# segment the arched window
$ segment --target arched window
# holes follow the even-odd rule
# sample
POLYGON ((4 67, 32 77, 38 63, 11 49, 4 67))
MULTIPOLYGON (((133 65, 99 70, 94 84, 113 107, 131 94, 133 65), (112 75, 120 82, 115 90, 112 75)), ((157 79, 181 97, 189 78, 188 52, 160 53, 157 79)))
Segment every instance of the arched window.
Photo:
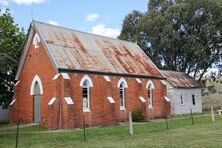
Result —
POLYGON ((35 34, 33 41, 34 47, 37 48, 39 47, 40 39, 38 35, 39 34, 35 34))
POLYGON ((43 94, 42 89, 42 84, 40 78, 36 75, 33 80, 32 82, 31 89, 31 95, 33 95, 33 122, 37 124, 40 124, 41 122, 41 95, 43 94))
POLYGON ((123 81, 120 85, 119 89, 120 93, 120 108, 123 108, 124 110, 125 106, 125 89, 123 81))
POLYGON ((118 82, 117 87, 119 88, 120 100, 120 110, 125 110, 126 106, 126 102, 125 98, 126 100, 125 88, 129 87, 128 86, 124 78, 121 78, 118 82))
POLYGON ((196 105, 195 96, 193 93, 192 97, 192 101, 193 105, 196 105))
POLYGON ((180 96, 181 104, 182 105, 184 105, 184 99, 182 95, 180 96))
POLYGON ((85 75, 80 82, 80 86, 82 87, 83 103, 83 111, 86 112, 90 111, 90 87, 94 87, 93 86, 91 79, 86 75, 85 75))
POLYGON ((147 88, 147 92, 148 102, 148 107, 151 108, 153 107, 153 95, 154 83, 153 85, 152 81, 148 81, 146 88, 147 88))
POLYGON ((90 92, 89 85, 89 81, 87 80, 85 80, 83 84, 83 90, 82 88, 83 96, 83 111, 88 111, 90 109, 89 107, 90 103, 89 105, 89 98, 90 100, 89 95, 89 90, 90 92))
POLYGON ((43 86, 41 80, 38 75, 35 75, 35 76, 32 81, 30 92, 30 95, 35 95, 36 94, 36 90, 39 90, 39 93, 38 94, 42 95, 43 93, 43 86))
POLYGON ((40 90, 40 86, 38 82, 36 81, 34 85, 34 95, 40 95, 41 94, 40 90))

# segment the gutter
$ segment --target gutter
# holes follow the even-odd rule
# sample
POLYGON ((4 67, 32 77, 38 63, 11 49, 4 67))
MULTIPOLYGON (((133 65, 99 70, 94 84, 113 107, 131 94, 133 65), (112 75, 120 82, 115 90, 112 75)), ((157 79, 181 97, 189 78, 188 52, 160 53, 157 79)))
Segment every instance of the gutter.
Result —
POLYGON ((166 80, 166 78, 159 76, 150 76, 146 75, 130 74, 121 73, 105 72, 94 71, 88 70, 84 70, 74 69, 62 68, 58 68, 58 72, 60 73, 64 72, 65 73, 85 73, 92 74, 103 75, 118 76, 128 77, 139 78, 146 78, 155 79, 166 80))

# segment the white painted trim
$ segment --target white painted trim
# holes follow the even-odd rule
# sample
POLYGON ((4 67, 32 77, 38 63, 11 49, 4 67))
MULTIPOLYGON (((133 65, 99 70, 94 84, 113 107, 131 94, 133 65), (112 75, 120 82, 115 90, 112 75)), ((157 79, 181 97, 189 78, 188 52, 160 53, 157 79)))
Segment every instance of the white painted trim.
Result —
POLYGON ((147 90, 148 88, 148 86, 151 85, 151 89, 154 89, 154 85, 152 81, 150 80, 149 80, 146 85, 147 90))
POLYGON ((58 78, 60 75, 60 73, 57 73, 53 78, 52 80, 54 80, 58 79, 58 78))
POLYGON ((106 75, 103 76, 106 81, 111 82, 111 78, 110 80, 109 76, 104 76, 106 75))
POLYGON ((90 109, 83 109, 83 112, 90 112, 90 109))
POLYGON ((142 81, 138 78, 136 78, 136 81, 140 84, 142 84, 142 81))
POLYGON ((49 106, 54 104, 54 103, 56 99, 54 96, 52 99, 51 97, 51 99, 48 103, 49 106))
POLYGON ((36 33, 35 34, 33 40, 33 42, 34 48, 38 48, 39 47, 40 39, 39 35, 36 33))
POLYGON ((42 22, 38 22, 34 20, 32 20, 32 25, 34 29, 39 36, 41 41, 42 41, 42 44, 47 53, 49 57, 52 62, 54 68, 57 73, 58 71, 59 66, 58 66, 54 57, 52 53, 51 52, 51 51, 48 46, 48 45, 45 40, 41 32, 38 27, 39 26, 35 24, 40 23, 42 22))
POLYGON ((141 102, 145 103, 147 101, 143 98, 145 97, 140 96, 139 98, 141 102))
POLYGON ((40 40, 41 42, 42 40, 42 44, 47 53, 47 54, 49 57, 50 61, 52 61, 53 67, 56 72, 58 72, 58 66, 55 59, 52 54, 48 46, 47 45, 46 41, 44 40, 43 36, 39 30, 39 29, 36 25, 37 21, 34 20, 33 19, 29 28, 28 36, 27 37, 24 48, 23 47, 23 52, 19 62, 18 69, 16 75, 15 80, 19 80, 19 77, 21 72, 27 55, 29 48, 30 44, 31 46, 32 38, 33 37, 35 30, 37 34, 38 33, 40 40))
POLYGON ((148 105, 149 110, 150 109, 153 109, 153 106, 152 105, 148 105))
POLYGON ((61 73, 61 74, 63 78, 63 79, 67 80, 71 78, 69 76, 67 73, 61 73))
POLYGON ((120 110, 125 110, 127 109, 123 106, 120 106, 120 110))
POLYGON ((74 103, 71 97, 64 97, 65 100, 68 105, 70 105, 74 104, 74 103))
POLYGON ((34 80, 33 78, 30 91, 30 95, 34 95, 34 91, 35 83, 38 82, 40 89, 40 93, 42 96, 43 92, 43 86, 41 81, 38 75, 35 75, 34 80))
POLYGON ((17 71, 15 80, 18 80, 23 66, 24 64, 24 62, 26 58, 26 56, 28 52, 29 47, 31 43, 34 32, 34 27, 33 29, 32 25, 30 25, 27 39, 26 40, 25 45, 23 49, 22 55, 19 62, 18 69, 17 71))
POLYGON ((12 106, 16 100, 17 99, 13 99, 9 105, 12 106))
POLYGON ((166 97, 164 97, 167 102, 170 102, 170 99, 169 98, 165 96, 166 97))
POLYGON ((20 83, 20 80, 18 81, 13 85, 16 86, 20 83))
POLYGON ((160 80, 163 85, 167 85, 167 84, 166 80, 160 80))
POLYGON ((89 87, 93 87, 93 84, 91 78, 87 75, 86 75, 81 79, 80 84, 80 86, 83 87, 83 84, 85 80, 88 80, 89 82, 89 87))
POLYGON ((110 96, 108 97, 107 98, 111 104, 114 104, 115 103, 114 99, 110 96))
POLYGON ((123 81, 124 85, 124 88, 128 88, 128 86, 126 80, 123 78, 122 78, 118 81, 117 86, 119 89, 120 87, 120 85, 123 81))

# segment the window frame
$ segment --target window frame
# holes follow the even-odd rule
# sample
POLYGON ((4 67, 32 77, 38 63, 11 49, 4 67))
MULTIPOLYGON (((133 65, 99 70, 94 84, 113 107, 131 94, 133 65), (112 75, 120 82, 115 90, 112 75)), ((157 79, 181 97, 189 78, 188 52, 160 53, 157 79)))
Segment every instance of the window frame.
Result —
POLYGON ((149 108, 153 108, 153 89, 150 83, 148 86, 147 92, 148 102, 148 106, 149 108))
POLYGON ((117 84, 117 86, 119 89, 119 100, 120 102, 119 101, 120 109, 121 110, 126 110, 126 88, 128 88, 128 85, 125 79, 123 77, 121 78, 120 78, 117 84), (121 105, 120 90, 122 89, 123 103, 123 105, 121 105))
POLYGON ((125 110, 126 106, 125 101, 125 89, 124 82, 121 82, 119 89, 120 97, 119 95, 120 99, 120 110, 125 110))
POLYGON ((34 48, 39 48, 40 39, 37 33, 36 33, 34 37, 33 42, 34 48))
POLYGON ((83 83, 82 89, 82 93, 83 105, 82 103, 83 107, 83 112, 90 112, 90 85, 88 80, 86 79, 83 83), (84 98, 86 98, 87 102, 87 107, 88 105, 87 109, 85 106, 84 108, 84 98), (84 90, 85 90, 87 94, 86 93, 87 97, 84 97, 85 93, 84 95, 84 90), (85 82, 87 82, 87 86, 84 85, 85 82))
POLYGON ((148 104, 147 102, 148 108, 153 108, 153 101, 154 103, 153 98, 153 91, 155 87, 154 86, 153 82, 150 80, 149 80, 146 85, 147 93, 147 100, 148 104))
POLYGON ((196 105, 196 99, 194 94, 192 94, 192 104, 195 105, 196 105))
POLYGON ((184 104, 184 99, 183 95, 180 95, 180 105, 184 105, 185 103, 184 104))

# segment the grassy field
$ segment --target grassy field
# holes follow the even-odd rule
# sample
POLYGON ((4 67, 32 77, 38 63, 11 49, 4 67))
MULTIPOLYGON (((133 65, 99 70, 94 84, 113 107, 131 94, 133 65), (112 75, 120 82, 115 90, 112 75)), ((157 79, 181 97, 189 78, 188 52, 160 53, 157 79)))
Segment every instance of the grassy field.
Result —
MULTIPOLYGON (((211 118, 209 115, 199 114, 194 115, 194 125, 191 124, 190 116, 182 116, 169 120, 169 129, 166 128, 165 120, 160 120, 139 124, 134 125, 134 135, 132 136, 128 134, 128 125, 122 125, 99 128, 91 128, 86 130, 86 136, 87 142, 83 142, 83 130, 81 129, 74 131, 50 132, 46 129, 39 126, 24 128, 20 129, 21 133, 19 135, 19 147, 25 148, 28 147, 40 148, 59 147, 84 147, 82 148, 89 147, 95 148, 106 147, 120 147, 118 148, 127 147, 187 147, 222 147, 222 116, 217 115, 215 124, 211 122, 211 118)), ((0 134, 0 147, 4 148, 8 148, 15 147, 15 129, 11 130, 1 131, 0 134)))
MULTIPOLYGON (((222 99, 222 94, 219 93, 222 92, 222 83, 219 83, 215 81, 216 82, 209 81, 211 82, 207 81, 206 86, 213 85, 215 86, 216 92, 214 94, 204 95, 203 98, 203 110, 205 111, 209 111, 211 106, 212 105, 217 111, 217 109, 221 109, 222 99)), ((207 92, 207 89, 205 88, 204 92, 207 92)))

